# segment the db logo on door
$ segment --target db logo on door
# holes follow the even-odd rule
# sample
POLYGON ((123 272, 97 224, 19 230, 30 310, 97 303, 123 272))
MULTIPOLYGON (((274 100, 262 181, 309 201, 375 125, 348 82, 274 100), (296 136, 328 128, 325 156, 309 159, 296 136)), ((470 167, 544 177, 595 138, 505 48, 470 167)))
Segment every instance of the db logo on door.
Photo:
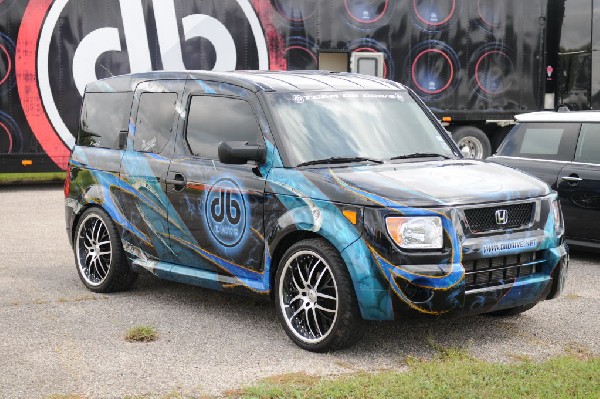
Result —
POLYGON ((85 85, 94 80, 132 72, 145 72, 155 70, 180 70, 203 69, 208 70, 269 69, 266 41, 258 18, 249 0, 223 0, 215 1, 191 0, 30 0, 23 17, 18 37, 16 60, 17 82, 23 108, 30 126, 45 152, 60 166, 65 167, 69 152, 75 143, 75 135, 78 129, 78 117, 85 85))

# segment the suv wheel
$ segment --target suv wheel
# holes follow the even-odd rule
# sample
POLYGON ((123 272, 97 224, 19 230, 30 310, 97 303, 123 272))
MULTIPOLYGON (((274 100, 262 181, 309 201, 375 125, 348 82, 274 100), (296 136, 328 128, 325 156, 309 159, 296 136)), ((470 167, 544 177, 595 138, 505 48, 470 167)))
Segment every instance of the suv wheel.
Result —
POLYGON ((137 275, 130 268, 126 260, 118 232, 114 224, 106 212, 98 208, 90 208, 82 214, 76 228, 76 235, 74 239, 74 250, 77 270, 81 280, 88 289, 95 292, 108 292, 124 290, 128 288, 135 282, 137 275))
POLYGON ((308 239, 295 244, 287 250, 280 263, 277 271, 275 288, 276 304, 279 318, 288 336, 301 348, 316 352, 324 352, 348 347, 358 341, 364 333, 365 324, 361 317, 352 283, 345 264, 337 251, 327 242, 321 239, 308 239))

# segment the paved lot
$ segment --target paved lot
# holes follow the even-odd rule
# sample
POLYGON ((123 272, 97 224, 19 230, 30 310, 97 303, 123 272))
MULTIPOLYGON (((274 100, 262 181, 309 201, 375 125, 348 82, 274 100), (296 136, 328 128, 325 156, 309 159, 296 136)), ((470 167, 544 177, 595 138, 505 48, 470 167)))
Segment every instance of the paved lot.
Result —
POLYGON ((218 394, 270 375, 300 371, 319 374, 401 367, 407 355, 431 357, 433 351, 427 343, 430 339, 447 346, 466 346, 474 356, 497 361, 510 361, 521 356, 543 358, 574 349, 600 354, 600 263, 597 256, 580 253, 573 253, 566 295, 557 300, 544 302, 524 315, 502 319, 479 317, 444 322, 394 323, 375 323, 357 347, 327 355, 311 354, 295 347, 279 326, 272 303, 255 302, 245 298, 158 280, 150 276, 142 276, 133 291, 108 295, 91 294, 79 281, 65 232, 62 187, 39 188, 0 188, 0 398, 32 398, 71 394, 99 397, 118 397, 143 394, 160 395, 175 391, 194 394, 218 394), (155 326, 160 335, 159 341, 145 344, 126 342, 123 337, 128 328, 141 324, 155 326))

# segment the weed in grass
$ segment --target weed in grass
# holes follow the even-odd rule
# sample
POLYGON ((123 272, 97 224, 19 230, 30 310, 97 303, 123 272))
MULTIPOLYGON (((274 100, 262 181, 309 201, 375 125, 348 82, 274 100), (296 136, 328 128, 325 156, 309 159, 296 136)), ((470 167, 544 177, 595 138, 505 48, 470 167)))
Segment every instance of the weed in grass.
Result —
POLYGON ((132 328, 128 330, 126 334, 125 339, 130 342, 150 342, 154 341, 158 338, 158 334, 154 328, 150 326, 145 326, 137 326, 132 328))
POLYGON ((433 337, 427 337, 427 345, 433 349, 436 353, 438 359, 445 360, 459 360, 470 359, 471 357, 467 349, 462 347, 446 347, 439 343, 434 340, 433 337))

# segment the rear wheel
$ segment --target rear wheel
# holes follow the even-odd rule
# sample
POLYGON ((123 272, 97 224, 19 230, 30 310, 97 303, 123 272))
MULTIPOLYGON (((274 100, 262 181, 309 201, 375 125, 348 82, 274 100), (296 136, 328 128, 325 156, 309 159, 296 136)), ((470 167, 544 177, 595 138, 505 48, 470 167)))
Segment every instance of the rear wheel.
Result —
POLYGON ((308 239, 291 246, 283 257, 279 265, 275 281, 276 306, 280 320, 288 336, 301 348, 316 352, 322 352, 335 350, 350 346, 361 338, 365 329, 365 324, 361 317, 352 283, 345 264, 337 251, 327 242, 321 239, 308 239))
POLYGON ((74 242, 74 251, 77 270, 81 280, 88 289, 95 292, 108 292, 126 290, 136 281, 137 274, 132 271, 125 258, 121 241, 116 227, 107 213, 99 208, 90 208, 83 213, 78 222, 74 242))
POLYGON ((504 309, 487 313, 485 314, 488 315, 498 317, 503 317, 516 315, 524 312, 534 307, 539 302, 535 302, 530 304, 529 304, 511 308, 504 309))
POLYGON ((461 126, 452 130, 452 137, 465 157, 476 159, 484 159, 490 156, 492 151, 490 140, 482 130, 472 126, 461 126))

